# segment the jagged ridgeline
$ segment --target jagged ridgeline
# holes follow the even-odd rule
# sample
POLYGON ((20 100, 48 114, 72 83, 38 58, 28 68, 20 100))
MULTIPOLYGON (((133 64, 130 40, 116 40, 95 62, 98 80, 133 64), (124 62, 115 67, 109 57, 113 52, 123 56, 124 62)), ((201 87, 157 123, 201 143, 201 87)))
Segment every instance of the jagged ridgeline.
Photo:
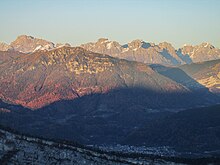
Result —
MULTIPOLYGON (((184 46, 178 49, 174 48, 171 43, 164 42, 157 44, 137 39, 125 44, 121 44, 116 41, 111 41, 105 38, 101 38, 96 42, 92 42, 85 44, 79 45, 87 50, 90 50, 97 53, 112 55, 111 56, 129 60, 141 62, 149 64, 160 64, 164 65, 175 66, 197 62, 201 62, 206 61, 220 59, 220 50, 209 43, 203 43, 199 45, 194 46, 185 44, 184 46)), ((56 48, 61 47, 65 45, 70 46, 68 43, 64 44, 59 44, 61 43, 56 44, 50 41, 42 39, 35 38, 31 36, 22 35, 17 37, 15 41, 11 42, 9 45, 5 43, 0 43, 0 50, 3 51, 12 50, 21 52, 25 53, 29 53, 41 50, 50 50, 56 48)))

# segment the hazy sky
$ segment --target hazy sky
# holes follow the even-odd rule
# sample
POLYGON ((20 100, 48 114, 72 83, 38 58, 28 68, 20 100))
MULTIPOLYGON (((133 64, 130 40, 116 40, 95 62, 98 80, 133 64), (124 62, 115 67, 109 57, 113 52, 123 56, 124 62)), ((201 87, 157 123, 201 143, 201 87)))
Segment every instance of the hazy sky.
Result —
POLYGON ((76 45, 92 41, 96 41, 99 38, 103 37, 118 41, 122 44, 135 39, 142 39, 148 42, 153 42, 158 43, 164 41, 170 42, 176 47, 181 47, 184 43, 193 44, 198 44, 202 42, 211 42, 215 47, 220 47, 220 0, 0 0, 0 40, 9 43, 19 35, 24 34, 31 35, 35 37, 42 38, 55 42, 70 43, 76 45))

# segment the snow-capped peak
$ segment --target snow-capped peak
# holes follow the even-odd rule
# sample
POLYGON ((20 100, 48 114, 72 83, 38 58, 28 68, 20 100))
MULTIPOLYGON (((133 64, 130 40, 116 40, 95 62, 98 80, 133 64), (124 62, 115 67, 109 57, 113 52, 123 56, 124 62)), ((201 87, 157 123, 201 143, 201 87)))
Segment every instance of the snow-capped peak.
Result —
POLYGON ((108 39, 106 38, 100 38, 100 40, 99 38, 97 42, 102 44, 103 43, 104 43, 108 42, 108 39))

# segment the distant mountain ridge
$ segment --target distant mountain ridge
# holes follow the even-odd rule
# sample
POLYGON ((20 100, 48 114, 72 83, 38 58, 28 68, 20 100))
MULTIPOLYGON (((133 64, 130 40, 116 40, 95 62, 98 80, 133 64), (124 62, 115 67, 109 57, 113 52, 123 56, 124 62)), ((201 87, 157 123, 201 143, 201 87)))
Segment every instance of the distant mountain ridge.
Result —
POLYGON ((134 40, 128 44, 122 45, 115 41, 110 41, 107 39, 102 38, 97 41, 98 42, 84 44, 80 45, 84 48, 91 51, 110 55, 114 57, 135 61, 141 62, 149 64, 155 64, 170 65, 175 66, 177 65, 188 64, 196 62, 200 62, 218 59, 220 59, 220 49, 216 48, 208 43, 203 43, 199 45, 193 46, 185 46, 177 50, 169 43, 165 42, 159 43, 158 45, 153 43, 148 43, 144 41, 140 40, 134 40))
POLYGON ((185 58, 190 58, 193 63, 198 62, 202 62, 206 61, 215 60, 220 58, 220 49, 215 48, 214 46, 209 43, 202 43, 202 44, 194 46, 190 45, 186 45, 183 47, 179 49, 177 53, 182 57, 185 58))
MULTIPOLYGON (((87 50, 92 51, 96 53, 107 54, 111 56, 129 60, 141 62, 149 64, 159 64, 172 66, 176 66, 184 64, 188 64, 196 62, 200 62, 212 60, 220 59, 220 49, 216 48, 209 43, 203 43, 199 45, 194 46, 190 45, 185 45, 177 50, 171 44, 167 42, 163 42, 158 44, 147 42, 137 39, 130 42, 126 44, 122 45, 116 41, 111 41, 105 38, 101 38, 96 42, 92 42, 80 45, 87 50)), ((30 53, 41 50, 49 50, 63 46, 72 46, 69 44, 56 44, 52 42, 41 39, 35 38, 31 36, 23 35, 17 37, 17 39, 8 45, 8 44, 4 43, 0 43, 0 51, 5 51, 10 50, 19 51, 23 53, 30 53)))
POLYGON ((81 45, 81 47, 91 51, 111 55, 111 56, 129 60, 134 61, 136 61, 150 64, 151 63, 155 63, 167 65, 177 65, 184 64, 184 61, 179 58, 175 51, 174 47, 170 44, 166 42, 161 43, 158 45, 153 44, 155 43, 147 43, 141 40, 135 40, 129 43, 124 45, 120 45, 118 42, 114 41, 110 41, 107 39, 99 39, 98 41, 94 43, 90 43, 81 45))
POLYGON ((11 50, 18 51, 24 53, 30 53, 41 50, 49 50, 63 46, 69 46, 71 45, 67 43, 65 44, 59 44, 61 43, 56 44, 52 42, 42 39, 37 38, 30 36, 25 35, 21 35, 17 37, 16 40, 15 40, 8 45, 9 44, 4 43, 0 43, 0 51, 4 51, 11 50))

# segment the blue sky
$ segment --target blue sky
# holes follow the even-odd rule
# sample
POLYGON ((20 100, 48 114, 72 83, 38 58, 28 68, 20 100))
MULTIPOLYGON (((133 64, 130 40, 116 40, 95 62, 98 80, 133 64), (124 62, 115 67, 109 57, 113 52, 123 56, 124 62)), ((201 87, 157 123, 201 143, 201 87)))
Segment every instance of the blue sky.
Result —
POLYGON ((186 43, 195 45, 204 42, 210 42, 215 46, 220 48, 220 0, 0 0, 0 40, 9 43, 19 35, 24 34, 31 35, 40 38, 63 43, 67 42, 76 45, 92 41, 95 41, 99 38, 103 37, 118 41, 122 44, 130 41, 134 39, 142 39, 148 42, 153 42, 157 43, 165 41, 171 42, 176 48, 181 46, 186 43))

